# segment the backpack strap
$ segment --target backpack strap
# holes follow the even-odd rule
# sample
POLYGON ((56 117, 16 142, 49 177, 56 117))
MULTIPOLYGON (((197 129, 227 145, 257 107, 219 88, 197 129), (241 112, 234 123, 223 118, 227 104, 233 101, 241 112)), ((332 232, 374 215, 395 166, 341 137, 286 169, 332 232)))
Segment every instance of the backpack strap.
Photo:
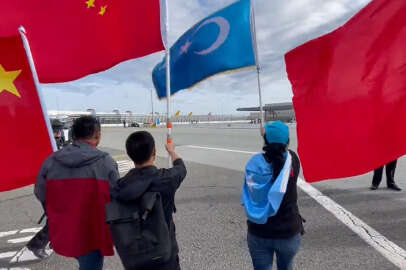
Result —
POLYGON ((142 207, 144 211, 143 215, 142 216, 142 220, 145 221, 148 217, 149 214, 153 209, 157 200, 160 198, 160 194, 157 192, 146 192, 142 198, 142 207))

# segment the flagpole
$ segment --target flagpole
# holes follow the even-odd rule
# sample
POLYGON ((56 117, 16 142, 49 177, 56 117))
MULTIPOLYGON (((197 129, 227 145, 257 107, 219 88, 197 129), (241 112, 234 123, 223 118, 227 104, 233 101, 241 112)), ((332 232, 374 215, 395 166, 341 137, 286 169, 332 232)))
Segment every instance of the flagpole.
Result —
POLYGON ((28 40, 26 36, 26 31, 23 26, 19 26, 19 32, 21 36, 23 43, 23 44, 27 57, 31 70, 33 77, 34 83, 36 87, 40 102, 44 118, 47 128, 51 143, 54 152, 57 151, 57 147, 53 133, 45 102, 41 87, 39 81, 34 61, 28 40))
MULTIPOLYGON (((170 67, 170 49, 168 36, 169 34, 169 9, 168 2, 169 1, 165 0, 165 4, 166 18, 165 22, 166 34, 166 42, 165 46, 166 56, 166 85, 167 107, 167 143, 172 143, 172 126, 170 114, 171 110, 171 88, 170 67)), ((171 159, 168 153, 168 167, 169 169, 172 165, 171 159)))
POLYGON ((262 89, 261 85, 260 72, 261 72, 258 53, 257 36, 256 31, 256 27, 255 10, 254 1, 251 1, 251 18, 253 33, 253 37, 254 49, 257 75, 257 79, 259 98, 260 117, 261 121, 261 131, 264 126, 265 123, 263 106, 262 97, 262 89))

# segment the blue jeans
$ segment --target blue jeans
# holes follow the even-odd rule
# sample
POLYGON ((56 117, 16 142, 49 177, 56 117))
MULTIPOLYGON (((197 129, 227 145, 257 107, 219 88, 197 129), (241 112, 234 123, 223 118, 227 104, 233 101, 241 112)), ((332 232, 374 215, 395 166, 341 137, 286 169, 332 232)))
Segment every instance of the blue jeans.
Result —
POLYGON ((103 256, 99 250, 97 250, 88 254, 78 257, 77 259, 79 263, 79 270, 102 270, 104 257, 103 256))
POLYGON ((270 270, 272 269, 274 253, 276 254, 277 266, 278 270, 293 270, 294 260, 295 255, 297 254, 300 246, 301 240, 301 234, 298 234, 290 238, 284 239, 271 239, 261 238, 248 233, 247 239, 248 245, 254 268, 254 270, 270 270))

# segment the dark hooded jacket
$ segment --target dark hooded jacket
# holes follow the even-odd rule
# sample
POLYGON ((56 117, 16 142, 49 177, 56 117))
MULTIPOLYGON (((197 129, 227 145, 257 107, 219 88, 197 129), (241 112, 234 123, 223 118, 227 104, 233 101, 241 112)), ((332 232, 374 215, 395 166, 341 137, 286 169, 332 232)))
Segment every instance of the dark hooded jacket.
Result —
POLYGON ((178 247, 176 239, 175 228, 173 220, 173 214, 176 210, 175 205, 175 194, 177 190, 186 176, 187 172, 186 168, 182 159, 178 159, 173 162, 173 167, 169 169, 159 169, 154 166, 133 169, 125 176, 118 181, 116 186, 112 192, 112 197, 117 200, 122 202, 129 203, 138 199, 146 192, 159 192, 161 195, 166 221, 169 227, 171 235, 173 256, 178 254, 178 247))
POLYGON ((48 218, 51 244, 56 253, 69 257, 78 257, 89 253, 95 250, 100 250, 104 256, 114 255, 113 246, 109 228, 105 221, 105 204, 110 202, 110 189, 119 178, 117 164, 110 155, 82 142, 76 142, 52 154, 44 163, 40 171, 34 191, 35 195, 45 206, 48 218))

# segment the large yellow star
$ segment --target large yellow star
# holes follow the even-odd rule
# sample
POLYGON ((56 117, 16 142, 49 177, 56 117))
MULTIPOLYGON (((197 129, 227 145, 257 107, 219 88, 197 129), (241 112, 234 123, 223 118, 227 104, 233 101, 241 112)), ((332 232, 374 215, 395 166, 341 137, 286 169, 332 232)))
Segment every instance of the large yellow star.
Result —
POLYGON ((19 76, 22 70, 11 71, 7 72, 2 66, 0 63, 0 93, 3 91, 7 91, 16 96, 20 98, 21 98, 21 96, 14 84, 14 80, 19 76))
POLYGON ((89 0, 85 3, 87 4, 87 8, 94 8, 95 6, 95 0, 89 0))
POLYGON ((107 4, 106 6, 102 6, 100 9, 99 15, 103 16, 105 13, 107 8, 107 4))

